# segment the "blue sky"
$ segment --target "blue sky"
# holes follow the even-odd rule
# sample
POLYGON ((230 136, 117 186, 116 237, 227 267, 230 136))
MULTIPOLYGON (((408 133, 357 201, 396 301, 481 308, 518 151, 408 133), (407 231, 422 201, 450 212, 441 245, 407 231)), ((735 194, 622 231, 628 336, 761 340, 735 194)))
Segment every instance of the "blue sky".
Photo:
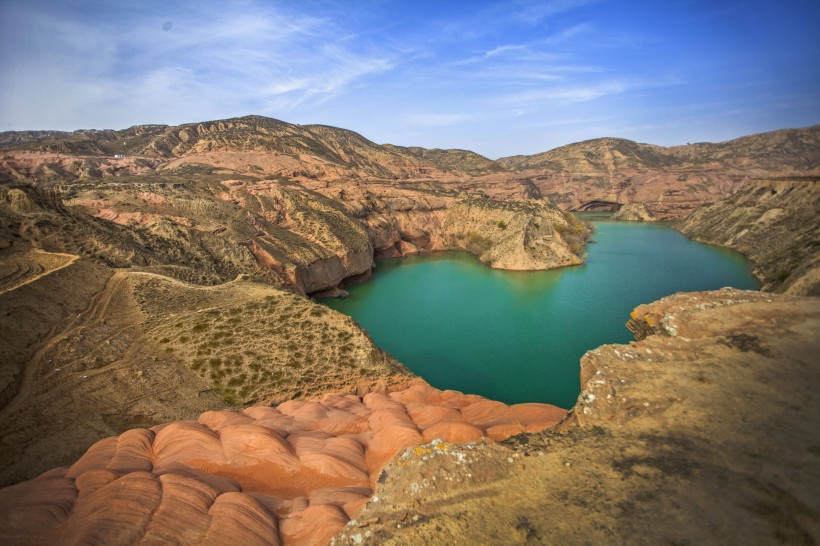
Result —
POLYGON ((471 149, 490 157, 535 153, 580 140, 610 135, 663 145, 725 140, 751 133, 820 124, 820 0, 738 1, 663 0, 440 1, 161 1, 3 0, 0 4, 0 130, 118 128, 144 123, 180 124, 256 113, 299 124, 320 123, 356 130, 377 143, 471 149))

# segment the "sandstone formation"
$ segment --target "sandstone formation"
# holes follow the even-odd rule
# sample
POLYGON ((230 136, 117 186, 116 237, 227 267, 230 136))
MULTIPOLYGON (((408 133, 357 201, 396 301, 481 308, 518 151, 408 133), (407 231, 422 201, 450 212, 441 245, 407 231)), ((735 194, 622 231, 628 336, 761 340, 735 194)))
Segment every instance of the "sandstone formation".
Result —
POLYGON ((0 540, 4 544, 66 543, 184 544, 325 544, 369 503, 382 468, 398 451, 430 441, 439 450, 446 450, 451 442, 478 442, 485 437, 500 440, 521 432, 535 432, 553 426, 565 416, 565 410, 544 404, 507 405, 454 391, 439 391, 420 381, 407 389, 386 394, 372 393, 362 396, 330 394, 316 401, 288 401, 276 407, 253 407, 241 411, 214 411, 203 413, 198 419, 139 429, 99 441, 71 466, 51 470, 30 481, 0 490, 0 540))
POLYGON ((374 501, 332 544, 648 544, 814 544, 820 541, 820 452, 816 432, 820 426, 820 368, 815 364, 820 350, 820 299, 726 289, 712 292, 679 294, 636 308, 629 323, 639 341, 624 345, 607 345, 588 352, 582 359, 582 394, 561 431, 513 437, 499 445, 454 446, 442 451, 431 445, 420 451, 407 450, 384 470, 374 501))
POLYGON ((287 179, 304 185, 326 186, 353 181, 432 181, 458 191, 482 190, 489 196, 506 200, 528 198, 551 200, 565 210, 613 209, 623 203, 644 202, 652 214, 660 219, 682 218, 700 205, 725 197, 747 181, 761 176, 816 174, 820 168, 818 126, 769 132, 720 143, 700 143, 669 147, 654 146, 615 138, 602 138, 569 145, 535 155, 510 157, 492 161, 470 151, 427 149, 376 144, 351 131, 319 125, 299 126, 259 116, 246 117, 178 126, 146 125, 119 131, 37 131, 0 133, 0 175, 11 181, 36 181, 46 185, 109 177, 202 172, 203 167, 260 179, 287 179))
POLYGON ((625 221, 648 222, 655 221, 655 219, 647 210, 644 204, 640 203, 630 203, 622 206, 612 217, 612 219, 625 221))
POLYGON ((725 199, 697 210, 676 228, 688 237, 698 241, 734 248, 747 256, 753 265, 753 273, 762 283, 761 290, 803 295, 820 296, 820 255, 817 250, 820 243, 820 222, 817 215, 820 210, 820 177, 784 177, 776 179, 758 180, 725 199))
POLYGON ((543 201, 524 201, 519 193, 503 194, 503 200, 461 190, 456 181, 465 173, 446 171, 463 158, 474 172, 494 172, 480 156, 466 152, 392 152, 348 131, 320 126, 300 127, 257 116, 181 127, 142 126, 123 131, 5 134, 0 140, 0 312, 5 318, 0 325, 0 432, 9 442, 0 453, 0 484, 13 483, 76 457, 94 441, 132 427, 190 418, 205 410, 306 398, 329 392, 362 394, 406 384, 413 374, 379 349, 353 320, 292 294, 341 294, 345 284, 365 280, 371 273, 375 257, 454 248, 472 251, 493 268, 543 269, 581 263, 585 226, 543 201))

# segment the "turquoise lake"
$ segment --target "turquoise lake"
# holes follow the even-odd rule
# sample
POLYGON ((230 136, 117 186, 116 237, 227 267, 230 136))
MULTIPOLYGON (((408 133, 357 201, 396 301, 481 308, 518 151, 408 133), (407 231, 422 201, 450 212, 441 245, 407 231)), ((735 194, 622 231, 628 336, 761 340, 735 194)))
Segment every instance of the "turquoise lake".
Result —
POLYGON ((595 224, 594 243, 587 245, 588 258, 584 265, 543 272, 514 272, 492 270, 467 253, 449 252, 378 261, 373 280, 348 288, 350 295, 347 299, 323 300, 324 304, 354 318, 369 332, 375 343, 435 387, 477 394, 508 403, 543 402, 566 408, 573 406, 580 391, 579 360, 586 351, 606 343, 624 343, 635 339, 625 326, 632 308, 680 291, 710 290, 728 286, 746 289, 759 288, 744 257, 735 252, 690 241, 666 225, 622 222, 581 215, 595 224))

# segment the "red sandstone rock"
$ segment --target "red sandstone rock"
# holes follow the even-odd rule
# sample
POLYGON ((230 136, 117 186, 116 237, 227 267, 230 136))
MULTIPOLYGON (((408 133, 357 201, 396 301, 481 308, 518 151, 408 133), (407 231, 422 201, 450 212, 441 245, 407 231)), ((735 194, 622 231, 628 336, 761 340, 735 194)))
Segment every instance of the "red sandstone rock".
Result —
POLYGON ((440 439, 452 443, 471 443, 479 441, 484 435, 481 429, 463 422, 448 421, 444 421, 435 424, 427 428, 423 432, 423 438, 425 442, 430 442, 436 439, 440 439))
POLYGON ((448 442, 476 442, 485 436, 498 440, 523 431, 541 430, 558 422, 567 412, 546 404, 520 404, 512 406, 455 391, 440 391, 420 381, 402 391, 386 394, 370 393, 363 397, 329 394, 316 401, 289 401, 278 406, 203 413, 198 419, 133 430, 97 442, 70 468, 55 469, 27 482, 0 490, 0 544, 76 543, 281 544, 325 544, 365 508, 380 471, 395 455, 408 447, 438 439, 448 442))

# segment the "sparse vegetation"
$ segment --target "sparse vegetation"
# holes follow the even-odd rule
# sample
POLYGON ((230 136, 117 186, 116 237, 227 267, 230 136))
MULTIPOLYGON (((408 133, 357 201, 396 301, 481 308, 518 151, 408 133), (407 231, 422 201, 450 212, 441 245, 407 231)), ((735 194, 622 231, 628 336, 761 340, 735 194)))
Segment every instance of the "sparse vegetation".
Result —
POLYGON ((228 403, 237 405, 296 397, 297 385, 307 380, 311 383, 311 393, 321 389, 324 384, 328 390, 343 388, 354 378, 366 377, 373 379, 390 374, 401 375, 407 371, 391 358, 374 347, 368 337, 351 321, 310 300, 283 291, 277 295, 233 305, 228 308, 212 307, 188 313, 171 323, 157 321, 154 337, 190 366, 191 370, 210 383, 216 393, 228 403))

